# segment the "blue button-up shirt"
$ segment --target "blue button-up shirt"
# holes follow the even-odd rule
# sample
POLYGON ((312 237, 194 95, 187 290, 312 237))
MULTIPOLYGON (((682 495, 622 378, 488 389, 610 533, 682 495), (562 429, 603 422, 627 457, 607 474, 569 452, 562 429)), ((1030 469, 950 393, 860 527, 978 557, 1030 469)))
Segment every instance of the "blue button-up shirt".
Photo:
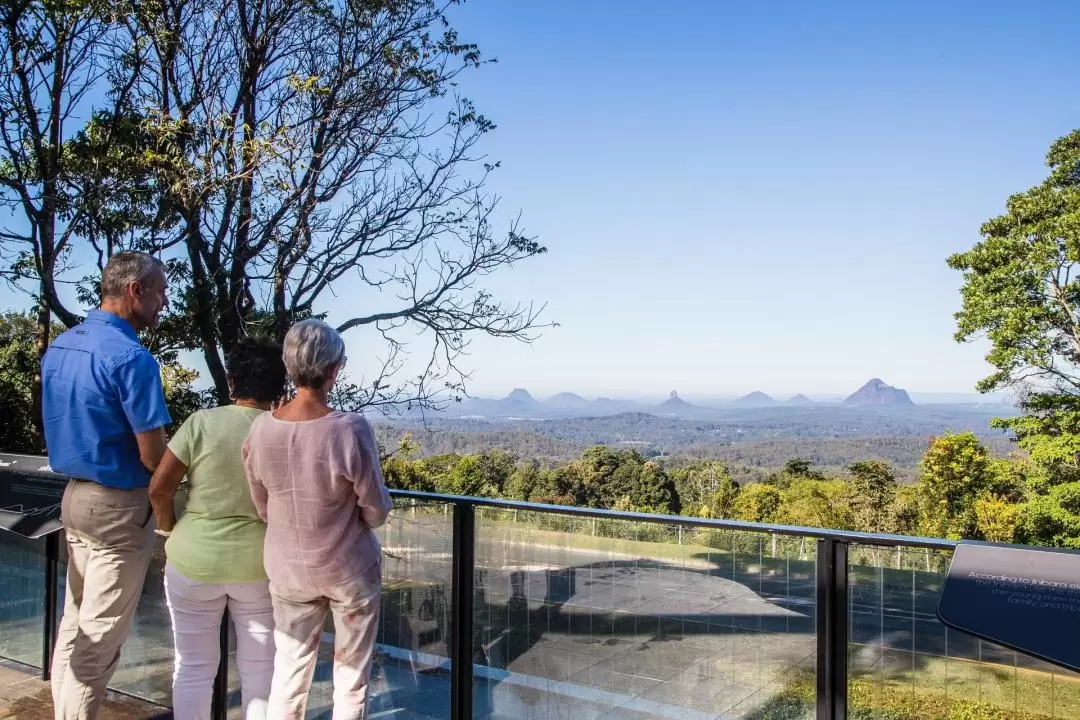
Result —
POLYGON ((117 316, 101 310, 89 312, 86 322, 66 331, 53 341, 42 361, 44 431, 50 465, 54 472, 120 489, 142 488, 148 485, 151 474, 141 463, 135 434, 167 426, 171 421, 165 402, 159 364, 140 342, 132 326, 117 316))

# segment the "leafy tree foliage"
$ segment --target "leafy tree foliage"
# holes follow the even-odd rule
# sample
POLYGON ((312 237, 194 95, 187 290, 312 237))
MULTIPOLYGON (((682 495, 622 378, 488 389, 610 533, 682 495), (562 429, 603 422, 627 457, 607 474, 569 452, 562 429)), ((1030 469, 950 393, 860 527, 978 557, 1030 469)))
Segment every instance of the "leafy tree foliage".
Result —
POLYGON ((725 464, 718 461, 703 461, 675 470, 671 474, 684 513, 707 518, 729 518, 733 516, 733 504, 739 490, 739 484, 733 480, 725 464))
POLYGON ((773 485, 761 484, 753 484, 741 489, 733 504, 733 519, 755 522, 769 523, 776 522, 780 514, 783 497, 780 490, 773 485))
POLYGON ((987 221, 981 228, 982 239, 971 250, 949 257, 949 266, 964 273, 963 306, 957 317, 957 339, 963 341, 985 334, 992 346, 987 359, 996 371, 981 381, 978 389, 986 391, 1034 382, 1038 396, 1072 396, 1080 393, 1080 276, 1077 272, 1080 261, 1080 130, 1056 141, 1046 156, 1051 175, 1039 185, 1009 198, 1005 214, 987 221))
POLYGON ((990 456, 972 432, 933 438, 923 460, 923 471, 920 486, 924 493, 922 524, 925 530, 936 536, 950 538, 971 538, 977 536, 978 523, 974 508, 976 501, 992 484, 990 456))
POLYGON ((1080 482, 1080 396, 1062 393, 1041 393, 1033 392, 1028 394, 1022 404, 1025 411, 1023 416, 994 423, 1012 431, 1016 436, 1019 444, 1028 454, 1031 460, 1044 470, 1048 484, 1071 482, 1080 482))
POLYGON ((828 480, 806 477, 791 482, 781 495, 782 504, 777 514, 777 520, 783 524, 840 529, 854 529, 855 525, 849 498, 849 491, 847 483, 840 479, 828 480))
MULTIPOLYGON (((33 379, 39 366, 36 350, 37 318, 32 314, 8 312, 0 315, 0 418, 0 451, 34 454, 43 454, 45 450, 43 440, 34 423, 33 379)), ((173 420, 172 430, 179 426, 190 414, 204 406, 206 398, 192 387, 198 374, 179 364, 174 357, 168 357, 160 362, 166 402, 173 420)), ((53 323, 50 332, 52 339, 65 329, 58 323, 53 323)))
MULTIPOLYGON (((35 344, 37 329, 36 319, 33 315, 11 312, 0 315, 0 416, 4 417, 0 425, 0 449, 10 452, 34 454, 43 452, 44 448, 41 436, 35 426, 33 400, 33 382, 39 366, 35 344)), ((55 324, 51 329, 52 338, 58 333, 59 329, 55 324)))
POLYGON ((469 455, 447 454, 416 458, 416 446, 407 435, 383 463, 390 486, 454 493, 667 514, 682 512, 692 516, 856 530, 1058 545, 1080 543, 1080 504, 1074 504, 1073 485, 1060 485, 1043 495, 1031 462, 1023 458, 994 459, 972 433, 935 437, 926 452, 921 476, 915 484, 899 486, 889 465, 876 460, 853 463, 845 476, 831 477, 804 461, 787 467, 774 482, 735 484, 722 461, 703 461, 668 470, 658 462, 644 459, 637 452, 600 446, 588 447, 575 461, 548 468, 531 458, 524 459, 496 449, 469 455))
POLYGON ((897 483, 892 471, 886 463, 879 461, 863 461, 852 464, 849 469, 852 478, 849 484, 849 494, 854 526, 872 532, 885 532, 889 526, 889 511, 894 501, 897 489, 897 483))
POLYGON ((333 318, 341 332, 360 328, 382 347, 381 369, 352 389, 356 406, 412 401, 428 404, 443 390, 458 391, 464 378, 455 365, 473 333, 528 339, 540 316, 532 305, 504 305, 477 284, 488 273, 546 251, 512 222, 504 232, 494 228, 495 200, 483 188, 496 163, 479 161, 478 143, 496 126, 457 91, 461 74, 485 64, 478 46, 461 40, 447 17, 448 5, 430 0, 397 0, 375 3, 295 3, 288 0, 210 1, 164 0, 160 7, 134 5, 127 27, 133 46, 147 45, 153 49, 131 75, 132 95, 155 142, 146 160, 155 172, 162 214, 176 221, 176 230, 153 238, 186 262, 191 274, 186 308, 195 322, 198 344, 220 394, 224 392, 222 358, 254 322, 281 337, 295 318, 319 312, 321 300, 346 283, 367 295, 366 312, 333 318), (431 341, 424 372, 403 377, 399 374, 417 336, 431 341))
POLYGON ((922 499, 920 495, 920 487, 915 484, 898 488, 887 514, 888 521, 887 530, 892 533, 912 535, 918 534, 921 517, 921 511, 922 499))
POLYGON ((337 399, 349 408, 399 403, 440 404, 461 392, 466 375, 458 367, 474 334, 529 340, 543 324, 540 306, 502 302, 483 287, 487 275, 547 251, 513 220, 500 225, 486 180, 500 164, 485 159, 478 145, 496 126, 459 93, 461 75, 487 63, 477 46, 460 39, 448 16, 455 4, 426 0, 342 3, 259 0, 54 3, 30 0, 0 8, 0 204, 22 216, 16 228, 0 231, 0 276, 38 302, 38 356, 43 355, 52 316, 69 326, 79 321, 79 308, 56 289, 64 282, 83 281, 80 303, 93 294, 96 272, 116 250, 139 249, 159 254, 174 270, 174 313, 158 335, 172 348, 201 352, 220 403, 229 402, 224 360, 239 337, 258 331, 282 336, 293 321, 327 311, 325 300, 346 284, 365 299, 331 314, 339 330, 360 332, 376 354, 368 375, 342 387, 337 399), (422 372, 404 372, 410 358, 420 359, 422 372))
POLYGON ((508 479, 505 490, 505 496, 510 499, 525 501, 530 500, 541 486, 542 474, 539 463, 533 460, 524 462, 517 466, 508 479))
POLYGON ((978 532, 986 540, 996 542, 1012 542, 1016 533, 1018 519, 1022 507, 998 495, 987 495, 976 499, 974 507, 978 532))
POLYGON ((1065 483, 1053 487, 1047 494, 1037 496, 1019 509, 1014 539, 1025 544, 1080 548, 1080 483, 1065 483))
POLYGON ((1019 391, 1024 416, 997 421, 997 426, 1014 431, 1021 447, 1049 472, 1051 483, 1080 481, 1080 129, 1054 142, 1045 158, 1051 173, 1041 184, 1008 198, 1005 213, 986 222, 981 229, 982 239, 971 250, 949 257, 949 265, 963 273, 962 308, 956 316, 959 342, 985 335, 992 345, 987 360, 996 370, 978 384, 983 392, 1007 387, 1019 391))
POLYGON ((681 502, 677 490, 673 481, 663 469, 655 462, 650 461, 643 464, 636 474, 630 497, 635 506, 645 511, 666 514, 678 514, 681 509, 681 502))

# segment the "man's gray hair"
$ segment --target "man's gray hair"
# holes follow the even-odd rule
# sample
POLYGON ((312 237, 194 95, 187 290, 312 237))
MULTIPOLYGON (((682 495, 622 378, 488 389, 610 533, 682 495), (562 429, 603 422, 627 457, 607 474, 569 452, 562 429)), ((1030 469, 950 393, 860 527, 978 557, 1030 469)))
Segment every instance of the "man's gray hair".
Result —
POLYGON ((129 285, 134 282, 144 283, 152 276, 158 273, 165 275, 165 269, 163 263, 156 258, 146 253, 134 251, 126 251, 113 254, 103 270, 101 278, 101 297, 106 298, 117 298, 124 295, 129 285))
POLYGON ((334 368, 344 360, 345 347, 341 335, 333 328, 320 320, 309 319, 298 322, 291 327, 286 335, 283 345, 283 358, 289 376, 298 387, 318 388, 325 384, 334 368))

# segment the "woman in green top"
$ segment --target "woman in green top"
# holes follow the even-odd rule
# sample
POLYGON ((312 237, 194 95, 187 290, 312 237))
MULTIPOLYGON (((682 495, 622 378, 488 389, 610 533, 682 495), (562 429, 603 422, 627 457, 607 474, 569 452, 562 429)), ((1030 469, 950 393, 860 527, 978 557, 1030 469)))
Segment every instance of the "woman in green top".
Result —
POLYGON ((210 719, 213 682, 219 662, 219 629, 224 609, 228 607, 236 630, 236 654, 245 720, 264 719, 272 678, 275 649, 273 611, 263 561, 264 526, 252 501, 240 452, 253 421, 284 394, 286 378, 281 346, 270 339, 241 339, 229 357, 226 368, 233 401, 231 405, 196 412, 185 421, 171 441, 151 482, 149 491, 159 533, 170 536, 166 542, 165 593, 174 631, 175 659, 173 682, 173 715, 184 720, 210 719), (191 491, 183 516, 176 522, 173 498, 185 474, 191 491))

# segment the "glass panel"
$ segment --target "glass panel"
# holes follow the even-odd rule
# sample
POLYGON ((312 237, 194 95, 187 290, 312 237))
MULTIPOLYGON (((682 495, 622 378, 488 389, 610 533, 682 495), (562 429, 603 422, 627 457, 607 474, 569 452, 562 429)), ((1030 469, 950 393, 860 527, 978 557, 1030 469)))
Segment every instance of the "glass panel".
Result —
MULTIPOLYGON (((375 662, 373 667, 369 700, 369 716, 409 720, 449 717, 450 695, 449 682, 450 600, 452 561, 452 508, 444 504, 419 503, 397 499, 388 523, 377 531, 383 547, 383 588, 375 662)), ((329 718, 332 705, 333 621, 328 617, 308 706, 307 718, 329 718)))
MULTIPOLYGON (((155 550, 137 609, 132 631, 122 649, 117 670, 109 684, 109 688, 164 706, 171 706, 171 682, 173 667, 173 648, 171 624, 163 594, 164 538, 155 535, 155 550)), ((65 600, 68 556, 66 544, 61 536, 59 563, 58 608, 57 623, 62 618, 65 600)))
POLYGON ((165 706, 171 706, 171 684, 174 656, 171 623, 164 596, 163 577, 165 558, 164 546, 165 538, 155 535, 155 549, 138 607, 132 631, 121 652, 119 666, 109 687, 165 706))
POLYGON ((676 525, 572 518, 558 515, 477 509, 477 593, 475 603, 475 717, 481 718, 650 718, 781 717, 790 720, 812 717, 815 661, 815 563, 812 543, 754 533, 694 530, 676 525))
POLYGON ((1036 720, 1053 720, 1080 717, 1080 676, 948 628, 936 619, 936 605, 951 553, 926 550, 851 546, 849 553, 850 644, 849 649, 849 715, 892 720, 950 720, 954 718, 1036 720))
POLYGON ((10 532, 0 531, 0 657, 40 668, 42 660, 42 640, 44 624, 44 607, 45 568, 44 541, 32 541, 10 532))
MULTIPOLYGON (((411 502, 399 503, 386 526, 377 532, 383 545, 383 594, 376 660, 372 676, 371 713, 387 712, 398 718, 448 717, 449 700, 449 662, 448 658, 452 530, 451 508, 442 504, 419 505, 411 502)), ((109 687, 163 705, 171 705, 171 680, 173 665, 173 647, 171 626, 163 592, 164 538, 158 538, 132 633, 121 654, 120 665, 109 687)), ((333 624, 328 618, 308 706, 308 717, 327 717, 332 704, 333 624)), ((240 718, 239 678, 235 663, 235 636, 231 633, 229 658, 230 718, 240 718)), ((0 572, 11 573, 20 567, 19 559, 5 546, 0 547, 0 572)), ((40 656, 41 609, 28 641, 30 650, 40 656)), ((0 637, 0 649, 17 637, 6 631, 0 637)), ((66 553, 61 568, 61 590, 66 576, 66 553)), ((25 588, 30 586, 4 582, 4 588, 25 588)), ((34 593, 39 606, 43 579, 34 593)), ((43 555, 36 561, 43 568, 43 555)), ((31 555, 21 560, 24 567, 31 555)))

